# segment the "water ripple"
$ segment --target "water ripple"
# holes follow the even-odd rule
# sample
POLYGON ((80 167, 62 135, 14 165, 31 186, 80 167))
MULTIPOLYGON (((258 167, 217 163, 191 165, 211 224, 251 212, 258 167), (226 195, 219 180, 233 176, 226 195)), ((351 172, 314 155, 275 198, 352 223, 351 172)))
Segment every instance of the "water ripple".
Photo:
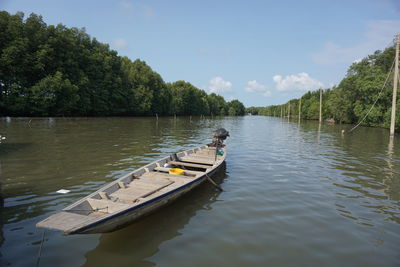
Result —
POLYGON ((341 135, 342 125, 319 125, 314 122, 291 122, 277 118, 249 116, 240 118, 232 117, 210 119, 188 118, 161 118, 157 121, 153 118, 82 118, 32 119, 31 128, 27 127, 24 119, 0 120, 0 125, 7 136, 7 142, 0 144, 0 156, 2 187, 1 227, 4 238, 0 242, 2 251, 0 262, 20 266, 33 265, 40 241, 40 234, 35 228, 35 223, 57 210, 96 190, 101 186, 142 165, 171 153, 209 142, 211 131, 222 126, 232 133, 228 141, 228 155, 226 166, 215 177, 225 191, 220 193, 206 183, 170 206, 136 224, 111 234, 65 237, 56 232, 49 232, 42 261, 43 265, 76 266, 118 265, 123 266, 185 266, 189 261, 191 266, 230 266, 301 265, 398 266, 400 262, 398 250, 400 242, 400 146, 396 143, 390 145, 386 130, 359 127, 352 135, 341 135), (72 190, 67 196, 55 192, 62 188, 72 190))

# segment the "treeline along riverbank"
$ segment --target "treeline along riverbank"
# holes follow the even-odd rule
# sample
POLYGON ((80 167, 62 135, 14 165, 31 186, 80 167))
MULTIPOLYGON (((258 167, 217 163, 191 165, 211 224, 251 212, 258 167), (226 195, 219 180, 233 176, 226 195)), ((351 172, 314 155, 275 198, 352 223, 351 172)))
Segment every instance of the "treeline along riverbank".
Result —
MULTIPOLYGON (((336 122, 354 124, 359 122, 367 113, 372 107, 372 109, 362 124, 368 126, 389 127, 390 123, 393 81, 393 73, 390 74, 388 81, 379 99, 373 107, 373 104, 376 101, 394 61, 395 50, 394 47, 389 47, 382 51, 377 51, 358 62, 353 63, 348 69, 346 77, 340 82, 338 86, 323 90, 322 113, 324 119, 332 119, 336 122)), ((281 111, 284 116, 288 116, 290 104, 290 113, 292 118, 298 118, 299 112, 300 99, 292 99, 285 104, 262 107, 251 107, 247 109, 248 113, 272 116, 281 116, 281 111)), ((309 91, 301 97, 301 118, 315 120, 319 119, 320 91, 309 91)), ((396 125, 400 125, 400 119, 399 112, 396 113, 396 125)))
POLYGON ((138 59, 133 61, 126 57, 118 56, 117 52, 110 49, 108 44, 104 44, 89 36, 84 29, 69 28, 61 24, 47 26, 40 15, 32 14, 24 20, 24 14, 20 12, 13 15, 1 10, 0 15, 0 116, 112 116, 175 115, 245 115, 245 106, 238 100, 226 102, 224 98, 213 93, 209 94, 184 81, 165 83, 160 75, 151 69, 145 62, 138 59))

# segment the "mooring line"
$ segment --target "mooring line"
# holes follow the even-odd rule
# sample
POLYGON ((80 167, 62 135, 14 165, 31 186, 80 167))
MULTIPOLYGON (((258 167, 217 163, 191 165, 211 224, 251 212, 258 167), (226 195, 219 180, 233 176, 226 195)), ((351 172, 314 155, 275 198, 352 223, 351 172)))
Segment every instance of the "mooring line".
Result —
POLYGON ((45 237, 46 228, 45 230, 44 228, 41 241, 39 250, 37 259, 36 263, 36 267, 38 267, 40 262, 42 249, 45 237))
POLYGON ((217 184, 213 179, 212 181, 212 179, 207 173, 205 175, 208 181, 212 183, 218 190, 222 192, 223 191, 222 187, 217 184))

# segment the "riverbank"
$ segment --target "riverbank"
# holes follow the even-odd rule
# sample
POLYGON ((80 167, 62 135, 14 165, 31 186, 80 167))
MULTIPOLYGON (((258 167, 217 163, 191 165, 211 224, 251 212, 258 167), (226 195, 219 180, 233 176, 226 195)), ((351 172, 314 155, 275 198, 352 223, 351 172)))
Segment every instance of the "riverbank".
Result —
MULTIPOLYGON (((341 123, 358 124, 368 113, 368 116, 363 120, 361 125, 366 126, 389 128, 390 124, 392 97, 392 83, 388 83, 384 88, 385 81, 391 73, 395 51, 394 47, 390 46, 383 51, 377 51, 358 62, 353 63, 349 68, 346 75, 338 85, 331 88, 322 90, 322 119, 333 118, 336 122, 341 123)), ((291 115, 298 116, 300 110, 301 119, 306 119, 319 120, 320 90, 308 92, 299 98, 292 99, 285 103, 280 105, 272 105, 264 107, 251 107, 246 109, 246 113, 274 116, 291 115)), ((397 130, 400 126, 400 110, 397 108, 396 117, 397 130)))
MULTIPOLYGON (((363 124, 357 125, 359 124, 343 123, 337 122, 332 118, 328 119, 326 119, 321 122, 330 125, 345 126, 345 128, 349 128, 346 130, 348 131, 352 129, 354 130, 360 126, 368 128, 377 128, 382 129, 389 130, 389 127, 381 126, 375 126, 361 125, 363 124)), ((318 122, 319 124, 319 120, 317 119, 303 119, 299 120, 302 122, 307 121, 314 122, 318 122)), ((298 117, 294 116, 289 119, 289 120, 295 122, 299 122, 298 117)), ((258 115, 260 116, 264 116, 271 117, 275 118, 288 119, 288 117, 277 117, 265 115, 258 115)), ((256 115, 251 115, 254 116, 258 116, 256 115)))

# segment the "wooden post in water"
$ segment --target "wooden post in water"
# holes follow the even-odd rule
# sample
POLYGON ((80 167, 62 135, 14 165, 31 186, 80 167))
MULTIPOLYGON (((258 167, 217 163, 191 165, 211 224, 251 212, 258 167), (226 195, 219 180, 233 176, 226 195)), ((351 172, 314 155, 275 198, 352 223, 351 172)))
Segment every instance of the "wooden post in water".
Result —
POLYGON ((397 88, 399 81, 399 64, 398 66, 399 60, 399 52, 400 38, 400 34, 398 34, 396 40, 395 62, 394 77, 393 87, 392 106, 391 118, 390 133, 390 138, 394 137, 395 129, 395 122, 397 98, 397 88))
POLYGON ((323 122, 322 121, 322 89, 320 89, 320 102, 319 117, 319 123, 323 122))
POLYGON ((301 117, 301 105, 302 97, 300 97, 299 104, 299 112, 298 119, 300 123, 301 117))
POLYGON ((177 123, 176 117, 176 113, 174 113, 174 122, 173 120, 174 124, 174 127, 176 127, 176 121, 177 123))
POLYGON ((156 119, 158 122, 158 114, 156 112, 156 119))
POLYGON ((289 100, 288 107, 288 119, 290 119, 290 110, 291 104, 290 106, 290 102, 289 100))
POLYGON ((283 107, 281 105, 281 112, 280 117, 284 116, 283 115, 283 107))

